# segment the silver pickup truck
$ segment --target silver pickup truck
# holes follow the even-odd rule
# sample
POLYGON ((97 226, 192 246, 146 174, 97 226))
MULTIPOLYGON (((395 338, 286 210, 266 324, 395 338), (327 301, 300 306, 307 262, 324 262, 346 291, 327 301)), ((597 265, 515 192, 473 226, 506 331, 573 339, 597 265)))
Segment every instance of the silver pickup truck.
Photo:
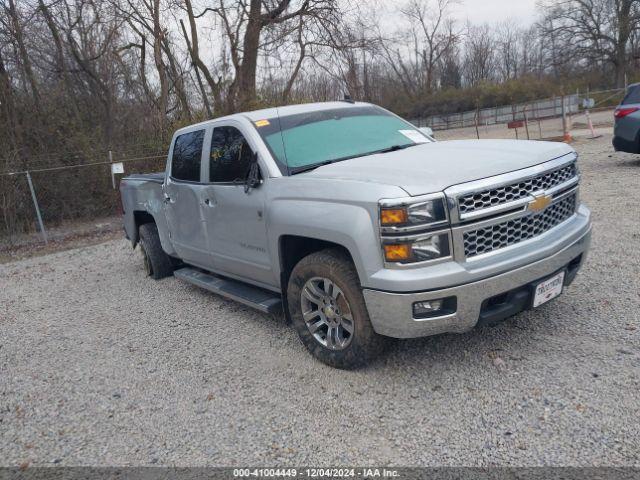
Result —
POLYGON ((133 175, 121 180, 125 232, 134 247, 140 245, 147 274, 157 280, 170 275, 269 313, 283 312, 309 351, 321 361, 340 369, 362 365, 382 351, 390 338, 409 338, 468 331, 479 324, 494 323, 528 309, 537 308, 561 294, 573 280, 585 260, 591 237, 590 211, 580 202, 577 153, 567 144, 500 140, 436 142, 411 124, 379 107, 366 103, 336 102, 276 108, 233 115, 182 128, 173 137, 164 174, 133 175))

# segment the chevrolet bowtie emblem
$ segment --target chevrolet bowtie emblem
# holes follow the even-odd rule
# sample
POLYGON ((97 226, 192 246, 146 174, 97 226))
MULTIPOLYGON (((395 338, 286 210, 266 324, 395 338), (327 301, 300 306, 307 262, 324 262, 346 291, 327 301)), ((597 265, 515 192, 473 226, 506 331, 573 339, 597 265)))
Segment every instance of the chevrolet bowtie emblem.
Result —
POLYGON ((537 197, 528 204, 528 210, 534 212, 539 212, 545 209, 552 201, 552 196, 542 195, 537 197))

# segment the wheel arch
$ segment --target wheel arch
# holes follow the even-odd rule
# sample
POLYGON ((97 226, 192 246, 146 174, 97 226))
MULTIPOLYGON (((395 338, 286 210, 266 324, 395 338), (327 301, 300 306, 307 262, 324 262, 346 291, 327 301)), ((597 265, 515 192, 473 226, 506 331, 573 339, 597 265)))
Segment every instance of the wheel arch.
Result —
POLYGON ((316 238, 297 235, 282 235, 279 239, 278 246, 281 286, 285 290, 292 270, 300 260, 311 254, 322 250, 333 249, 342 252, 355 266, 354 257, 346 246, 335 242, 316 238))
POLYGON ((139 234, 139 227, 145 224, 152 223, 156 225, 160 239, 161 244, 165 252, 172 257, 178 257, 170 238, 170 233, 165 219, 162 212, 151 212, 142 209, 133 211, 129 221, 133 223, 132 228, 125 230, 132 230, 128 235, 134 249, 140 241, 139 234))
POLYGON ((153 215, 147 211, 141 210, 135 210, 131 213, 133 213, 134 228, 133 227, 131 237, 130 239, 134 248, 136 247, 140 240, 140 236, 139 232, 140 226, 145 225, 143 224, 153 223, 157 225, 157 223, 153 215))
POLYGON ((291 273, 296 265, 304 258, 316 252, 329 249, 336 250, 342 253, 355 267, 356 263, 352 254, 346 246, 335 242, 317 238, 298 235, 285 234, 280 237, 278 243, 278 255, 280 271, 280 282, 283 299, 283 303, 287 321, 291 321, 287 306, 287 287, 291 273))

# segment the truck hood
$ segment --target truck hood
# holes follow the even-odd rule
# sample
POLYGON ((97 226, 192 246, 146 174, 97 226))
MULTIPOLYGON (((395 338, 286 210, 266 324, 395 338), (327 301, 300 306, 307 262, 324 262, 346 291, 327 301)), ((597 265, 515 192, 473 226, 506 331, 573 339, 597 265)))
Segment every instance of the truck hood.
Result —
POLYGON ((463 140, 461 141, 446 141, 419 145, 408 149, 389 153, 357 158, 321 167, 304 175, 330 179, 352 180, 398 186, 403 189, 411 196, 440 192, 451 186, 518 170, 537 165, 574 152, 572 148, 563 143, 507 140, 463 140))

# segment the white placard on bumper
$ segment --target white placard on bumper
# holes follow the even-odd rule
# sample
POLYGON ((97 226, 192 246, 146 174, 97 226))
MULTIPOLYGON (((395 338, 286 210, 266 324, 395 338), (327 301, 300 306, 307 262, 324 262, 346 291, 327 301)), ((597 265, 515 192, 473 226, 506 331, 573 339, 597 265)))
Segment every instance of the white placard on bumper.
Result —
POLYGON ((565 272, 563 271, 553 277, 538 284, 535 290, 533 305, 534 309, 546 303, 562 294, 564 284, 565 272))

